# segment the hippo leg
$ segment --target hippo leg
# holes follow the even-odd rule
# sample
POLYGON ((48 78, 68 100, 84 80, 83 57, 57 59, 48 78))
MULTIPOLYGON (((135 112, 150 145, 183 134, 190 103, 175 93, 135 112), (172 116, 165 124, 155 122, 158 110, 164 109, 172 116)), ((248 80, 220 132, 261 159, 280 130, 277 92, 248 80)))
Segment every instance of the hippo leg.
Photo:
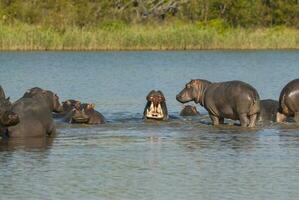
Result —
POLYGON ((258 114, 254 114, 250 116, 249 119, 249 123, 248 127, 255 127, 257 119, 258 114))
POLYGON ((239 117, 240 123, 242 127, 247 127, 249 123, 249 119, 248 118, 247 113, 242 113, 244 114, 240 114, 239 117))
POLYGON ((287 117, 287 116, 282 113, 278 112, 277 111, 276 118, 276 122, 280 122, 280 123, 285 121, 287 117))
POLYGON ((294 119, 297 124, 299 124, 299 112, 296 112, 294 115, 294 119))
POLYGON ((219 125, 219 118, 218 117, 211 114, 210 113, 210 117, 212 121, 212 123, 214 126, 219 125))

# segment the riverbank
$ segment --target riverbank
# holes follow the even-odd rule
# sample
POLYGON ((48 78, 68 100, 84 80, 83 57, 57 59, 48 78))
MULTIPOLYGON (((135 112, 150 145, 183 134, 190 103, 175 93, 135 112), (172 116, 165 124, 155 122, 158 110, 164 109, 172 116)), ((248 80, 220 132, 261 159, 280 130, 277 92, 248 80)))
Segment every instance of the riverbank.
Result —
POLYGON ((299 29, 281 27, 253 29, 237 28, 230 28, 219 26, 205 26, 198 24, 179 24, 157 25, 135 25, 109 24, 105 26, 82 29, 75 27, 68 27, 61 29, 45 27, 34 25, 21 24, 7 25, 0 23, 0 50, 196 50, 219 49, 238 49, 242 50, 259 49, 299 49, 299 29))

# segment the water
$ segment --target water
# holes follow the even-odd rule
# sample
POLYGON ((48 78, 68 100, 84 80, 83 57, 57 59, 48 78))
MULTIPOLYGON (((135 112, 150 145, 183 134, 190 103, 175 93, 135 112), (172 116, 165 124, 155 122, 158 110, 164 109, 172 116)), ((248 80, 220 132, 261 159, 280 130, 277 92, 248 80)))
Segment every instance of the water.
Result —
POLYGON ((110 123, 99 126, 87 126, 69 125, 57 121, 58 135, 54 138, 46 140, 42 139, 0 142, 0 199, 126 199, 130 200, 153 199, 298 199, 299 191, 299 127, 291 123, 281 125, 277 124, 259 125, 256 129, 250 130, 234 126, 232 122, 216 128, 212 126, 205 110, 197 106, 203 116, 190 118, 180 118, 178 114, 182 105, 175 100, 175 96, 191 78, 203 78, 211 81, 240 80, 248 82, 258 90, 261 97, 277 99, 282 88, 288 81, 298 77, 299 73, 299 51, 185 51, 183 52, 87 52, 0 52, 0 83, 13 101, 18 99, 27 89, 37 86, 56 91, 61 100, 72 98, 95 103, 97 109, 105 115, 110 123), (159 89, 164 92, 172 119, 167 122, 145 122, 141 119, 147 93, 153 89, 159 89))

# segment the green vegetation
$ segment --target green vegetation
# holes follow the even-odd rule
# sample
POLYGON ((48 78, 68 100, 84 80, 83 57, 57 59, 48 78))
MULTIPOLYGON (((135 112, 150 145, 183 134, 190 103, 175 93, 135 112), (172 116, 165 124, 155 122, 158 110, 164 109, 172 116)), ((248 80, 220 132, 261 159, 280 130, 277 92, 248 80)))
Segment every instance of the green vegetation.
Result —
POLYGON ((140 50, 147 49, 151 50, 190 49, 299 49, 299 0, 42 0, 0 0, 0 50, 140 50))

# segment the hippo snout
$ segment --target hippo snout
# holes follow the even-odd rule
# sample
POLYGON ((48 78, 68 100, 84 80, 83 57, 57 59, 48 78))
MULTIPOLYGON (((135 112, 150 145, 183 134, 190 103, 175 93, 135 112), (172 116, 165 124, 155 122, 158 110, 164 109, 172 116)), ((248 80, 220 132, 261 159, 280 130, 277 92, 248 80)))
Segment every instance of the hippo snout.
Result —
POLYGON ((180 94, 179 94, 177 95, 176 96, 176 100, 180 102, 180 103, 184 103, 182 100, 182 98, 180 94))

